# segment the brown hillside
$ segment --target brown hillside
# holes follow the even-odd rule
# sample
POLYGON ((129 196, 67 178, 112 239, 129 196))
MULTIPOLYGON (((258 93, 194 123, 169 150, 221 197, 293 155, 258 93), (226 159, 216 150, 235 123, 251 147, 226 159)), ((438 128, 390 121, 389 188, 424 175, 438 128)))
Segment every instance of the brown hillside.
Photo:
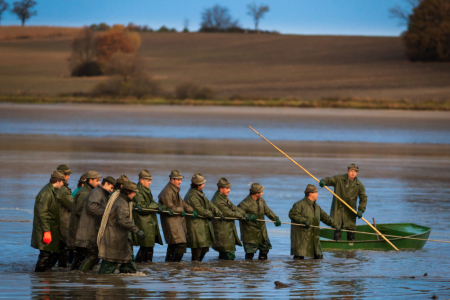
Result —
MULTIPOLYGON (((440 99, 450 99, 450 63, 411 63, 406 60, 400 38, 390 37, 317 36, 221 34, 193 33, 142 33, 142 46, 138 52, 145 58, 147 71, 161 79, 166 90, 172 91, 177 83, 184 81, 191 81, 215 88, 221 97, 229 97, 233 95, 267 97, 300 97, 306 99, 318 99, 326 97, 353 97, 387 99, 410 99, 417 100, 440 99)), ((2 94, 22 92, 31 93, 56 94, 65 92, 88 91, 100 79, 70 78, 66 60, 69 54, 69 40, 32 40, 16 42, 0 42, 0 90, 2 94)))

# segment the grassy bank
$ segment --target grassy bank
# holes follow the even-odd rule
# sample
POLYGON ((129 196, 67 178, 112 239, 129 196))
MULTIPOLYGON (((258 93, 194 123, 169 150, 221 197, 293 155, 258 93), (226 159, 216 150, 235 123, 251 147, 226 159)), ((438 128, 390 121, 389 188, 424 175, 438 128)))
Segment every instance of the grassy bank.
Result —
POLYGON ((220 99, 216 100, 170 99, 161 98, 143 99, 126 98, 125 99, 85 97, 63 96, 37 96, 29 95, 17 96, 1 95, 0 102, 7 103, 20 103, 41 104, 64 103, 76 103, 85 104, 89 103, 102 104, 128 104, 161 105, 219 106, 247 106, 270 107, 288 107, 311 108, 345 108, 368 109, 388 109, 411 110, 431 110, 450 111, 450 101, 429 101, 415 102, 404 100, 383 100, 371 99, 343 98, 312 100, 289 99, 263 100, 238 100, 220 99))

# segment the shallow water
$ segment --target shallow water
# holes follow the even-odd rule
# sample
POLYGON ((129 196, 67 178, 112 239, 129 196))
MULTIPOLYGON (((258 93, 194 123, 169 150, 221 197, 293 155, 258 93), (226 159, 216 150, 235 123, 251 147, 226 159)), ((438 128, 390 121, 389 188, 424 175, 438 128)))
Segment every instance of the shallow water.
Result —
POLYGON ((60 104, 56 105, 26 105, 0 104, 0 134, 51 134, 71 136, 90 136, 94 137, 121 136, 187 139, 234 139, 243 140, 260 138, 246 127, 250 125, 271 140, 306 141, 340 141, 390 143, 431 143, 450 144, 450 112, 368 110, 336 109, 265 108, 251 107, 207 107, 171 106, 77 105, 60 104))
MULTIPOLYGON (((225 175, 233 185, 230 198, 236 205, 247 195, 249 182, 259 182, 266 187, 264 197, 269 205, 282 221, 289 222, 287 215, 294 202, 302 198, 304 187, 313 181, 284 158, 127 154, 115 153, 0 151, 0 184, 2 191, 0 202, 0 239, 3 245, 0 266, 0 297, 44 299, 70 297, 106 299, 113 297, 124 299, 131 298, 290 298, 303 297, 323 299, 336 298, 365 298, 430 299, 434 293, 441 299, 450 299, 450 244, 427 242, 424 249, 415 251, 383 252, 368 251, 324 252, 324 260, 293 261, 290 255, 289 225, 275 228, 272 223, 267 225, 273 247, 266 262, 245 262, 243 249, 238 247, 236 260, 232 262, 217 261, 217 252, 211 249, 203 263, 191 263, 189 252, 181 264, 165 264, 164 260, 166 245, 155 247, 154 264, 138 264, 139 276, 80 274, 54 268, 53 272, 38 274, 32 272, 39 252, 29 246, 32 223, 10 221, 31 221, 34 198, 42 186, 48 182, 49 175, 58 164, 67 163, 75 173, 69 183, 72 188, 81 174, 89 169, 94 169, 104 176, 126 174, 135 182, 141 168, 149 168, 154 178, 151 188, 155 197, 167 182, 169 170, 177 168, 188 178, 195 172, 201 172, 207 179, 205 190, 207 196, 212 197, 218 179, 225 175), (275 289, 274 280, 292 285, 288 288, 275 289), (199 265, 213 271, 201 272, 188 270, 199 265)), ((359 176, 369 197, 365 218, 371 220, 375 216, 377 224, 392 222, 412 222, 433 228, 430 239, 450 240, 450 188, 448 184, 450 177, 450 158, 389 158, 380 156, 380 158, 358 159, 361 170, 359 176)), ((319 178, 342 173, 349 162, 341 158, 294 158, 319 178)), ((319 190, 319 204, 328 213, 331 203, 331 197, 326 190, 319 190)), ((189 185, 186 179, 181 186, 183 196, 189 185)))

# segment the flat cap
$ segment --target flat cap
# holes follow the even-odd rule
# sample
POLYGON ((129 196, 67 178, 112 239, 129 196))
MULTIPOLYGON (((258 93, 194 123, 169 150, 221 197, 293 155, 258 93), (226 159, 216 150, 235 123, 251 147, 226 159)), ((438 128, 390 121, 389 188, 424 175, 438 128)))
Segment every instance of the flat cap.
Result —
POLYGON ((127 181, 129 181, 128 177, 126 175, 122 174, 117 180, 116 178, 116 183, 120 184, 124 184, 127 181))
POLYGON ((232 185, 227 179, 222 177, 223 178, 220 178, 217 184, 218 188, 227 188, 232 186, 232 185))
POLYGON ((264 186, 263 186, 258 183, 254 183, 251 185, 250 192, 252 194, 263 192, 264 188, 265 190, 264 186))
POLYGON ((113 177, 109 176, 105 177, 107 178, 104 178, 105 181, 113 185, 114 186, 116 185, 116 181, 113 177))
POLYGON ((64 180, 64 176, 65 176, 63 172, 59 170, 55 170, 51 175, 51 179, 52 178, 60 180, 64 180))
POLYGON ((139 178, 142 179, 147 179, 151 180, 154 178, 150 175, 152 174, 146 169, 143 169, 139 174, 139 178))
POLYGON ((80 183, 85 183, 87 179, 86 176, 86 174, 82 174, 79 180, 77 181, 80 183))
POLYGON ((356 170, 357 173, 359 170, 358 166, 355 164, 353 163, 348 166, 348 170, 356 170))
POLYGON ((66 175, 68 174, 72 174, 72 173, 70 169, 67 165, 63 164, 61 166, 60 164, 57 168, 57 170, 64 171, 62 172, 66 175))
POLYGON ((206 181, 202 174, 198 173, 197 173, 193 175, 191 181, 193 184, 200 185, 204 184, 206 181))
POLYGON ((128 181, 127 181, 123 184, 123 188, 130 191, 134 192, 138 192, 137 187, 137 186, 134 182, 128 181))
POLYGON ((169 176, 170 179, 180 179, 184 178, 178 170, 172 170, 170 175, 169 176))
POLYGON ((318 192, 318 189, 313 185, 312 184, 308 184, 305 190, 305 193, 314 193, 318 192))
POLYGON ((92 170, 88 171, 86 174, 86 178, 89 179, 95 179, 103 177, 96 171, 92 170))

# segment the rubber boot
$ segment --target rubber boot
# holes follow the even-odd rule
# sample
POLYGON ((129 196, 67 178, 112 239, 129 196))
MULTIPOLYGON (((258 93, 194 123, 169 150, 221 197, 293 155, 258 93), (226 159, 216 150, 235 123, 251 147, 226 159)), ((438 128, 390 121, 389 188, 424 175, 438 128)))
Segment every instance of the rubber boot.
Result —
POLYGON ((268 259, 268 252, 270 251, 260 250, 259 253, 258 259, 264 261, 268 259))
POLYGON ((69 251, 68 255, 68 259, 67 263, 70 264, 72 264, 74 260, 75 252, 76 251, 70 250, 69 251))
POLYGON ((167 248, 167 249, 166 255, 165 262, 174 262, 175 252, 175 245, 173 244, 169 244, 167 248))
POLYGON ((183 257, 184 253, 176 253, 174 258, 173 261, 176 262, 181 262, 183 257))
POLYGON ((315 255, 314 259, 323 259, 323 255, 315 255))
POLYGON ((252 260, 254 256, 254 253, 246 253, 245 256, 245 260, 252 260))
POLYGON ((199 258, 199 260, 201 263, 204 258, 207 252, 202 252, 199 258))
POLYGON ((68 264, 68 251, 64 251, 60 253, 58 261, 58 267, 61 268, 67 268, 68 264))
POLYGON ((55 266, 59 259, 59 253, 55 252, 52 252, 49 257, 49 258, 47 262, 47 268, 48 270, 52 269, 53 266, 55 266))
POLYGON ((200 258, 202 252, 202 248, 192 248, 191 250, 192 258, 191 256, 191 261, 201 261, 200 258))
POLYGON ((152 250, 147 252, 147 256, 146 257, 148 262, 152 262, 153 258, 153 248, 150 249, 152 250))
POLYGON ((303 260, 304 258, 304 256, 294 256, 293 259, 296 260, 303 260))
POLYGON ((353 232, 347 232, 347 241, 355 241, 355 233, 353 232))
POLYGON ((138 263, 143 263, 148 262, 147 257, 147 255, 148 251, 146 247, 141 246, 139 250, 137 256, 136 254, 136 258, 135 262, 138 263))
POLYGON ((71 266, 70 271, 77 270, 78 270, 81 265, 86 258, 85 255, 83 255, 77 251, 75 258, 71 266))
POLYGON ((114 272, 117 267, 118 263, 109 262, 104 260, 103 259, 100 267, 98 275, 99 274, 110 274, 114 273, 114 272))
POLYGON ((83 263, 81 265, 78 270, 82 272, 86 272, 92 270, 97 263, 97 261, 94 262, 88 259, 85 259, 83 263))
POLYGON ((47 270, 48 260, 51 253, 52 252, 46 251, 40 251, 39 257, 35 267, 35 272, 44 272, 47 270))

